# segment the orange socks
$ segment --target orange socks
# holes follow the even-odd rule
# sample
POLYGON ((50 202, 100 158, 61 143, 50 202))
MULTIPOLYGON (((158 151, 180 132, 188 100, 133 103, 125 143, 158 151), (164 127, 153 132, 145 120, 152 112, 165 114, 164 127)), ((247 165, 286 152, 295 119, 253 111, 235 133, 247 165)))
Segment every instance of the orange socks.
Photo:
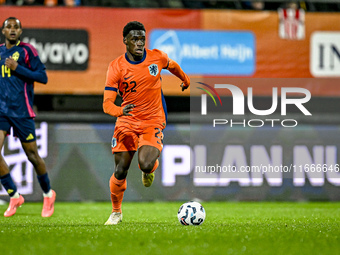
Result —
MULTIPOLYGON (((127 184, 126 179, 120 180, 117 179, 113 174, 110 179, 111 203, 112 201, 112 212, 121 212, 121 207, 123 199, 124 193, 127 187, 127 184)), ((158 167, 159 165, 159 160, 157 159, 153 168, 150 173, 154 172, 158 167)))
POLYGON ((121 207, 123 199, 124 193, 127 187, 127 184, 126 179, 120 180, 116 179, 116 178, 113 173, 110 179, 110 189, 111 193, 112 209, 113 207, 112 212, 121 212, 121 207))

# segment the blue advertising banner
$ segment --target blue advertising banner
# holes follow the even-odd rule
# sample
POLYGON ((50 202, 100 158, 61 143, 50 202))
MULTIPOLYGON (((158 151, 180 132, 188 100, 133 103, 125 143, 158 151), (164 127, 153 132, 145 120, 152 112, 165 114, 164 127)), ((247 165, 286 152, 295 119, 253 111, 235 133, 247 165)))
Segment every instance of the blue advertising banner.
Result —
POLYGON ((167 53, 169 57, 179 63, 185 72, 192 75, 252 75, 255 71, 255 38, 254 34, 250 32, 212 31, 190 30, 160 30, 156 29, 151 31, 149 43, 151 49, 157 48, 167 53))

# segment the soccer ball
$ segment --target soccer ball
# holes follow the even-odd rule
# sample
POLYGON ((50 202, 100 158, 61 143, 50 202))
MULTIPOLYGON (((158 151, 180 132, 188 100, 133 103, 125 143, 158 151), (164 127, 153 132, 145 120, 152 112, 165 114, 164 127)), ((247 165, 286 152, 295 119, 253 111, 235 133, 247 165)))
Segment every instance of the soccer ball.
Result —
POLYGON ((182 225, 200 225, 204 222, 206 214, 204 209, 202 205, 197 202, 191 201, 185 203, 179 208, 177 216, 179 221, 182 225))

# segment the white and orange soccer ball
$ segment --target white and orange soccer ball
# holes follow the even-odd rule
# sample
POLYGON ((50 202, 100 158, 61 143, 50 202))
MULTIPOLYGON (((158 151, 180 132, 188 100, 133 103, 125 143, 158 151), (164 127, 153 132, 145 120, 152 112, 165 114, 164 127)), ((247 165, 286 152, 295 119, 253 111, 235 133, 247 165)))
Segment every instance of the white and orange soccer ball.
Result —
POLYGON ((183 225, 200 225, 204 222, 205 218, 206 215, 205 210, 202 205, 198 202, 191 201, 183 204, 179 209, 177 214, 179 222, 183 225))

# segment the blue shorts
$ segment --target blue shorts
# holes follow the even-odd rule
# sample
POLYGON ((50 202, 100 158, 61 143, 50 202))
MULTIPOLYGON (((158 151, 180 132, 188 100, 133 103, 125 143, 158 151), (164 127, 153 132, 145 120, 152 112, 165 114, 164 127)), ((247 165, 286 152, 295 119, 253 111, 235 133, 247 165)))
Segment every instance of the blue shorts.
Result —
POLYGON ((19 138, 21 142, 32 142, 36 140, 35 125, 34 119, 29 117, 27 118, 15 118, 11 117, 3 116, 0 115, 0 130, 2 130, 6 131, 8 136, 10 133, 11 127, 13 127, 13 134, 14 136, 19 138))

